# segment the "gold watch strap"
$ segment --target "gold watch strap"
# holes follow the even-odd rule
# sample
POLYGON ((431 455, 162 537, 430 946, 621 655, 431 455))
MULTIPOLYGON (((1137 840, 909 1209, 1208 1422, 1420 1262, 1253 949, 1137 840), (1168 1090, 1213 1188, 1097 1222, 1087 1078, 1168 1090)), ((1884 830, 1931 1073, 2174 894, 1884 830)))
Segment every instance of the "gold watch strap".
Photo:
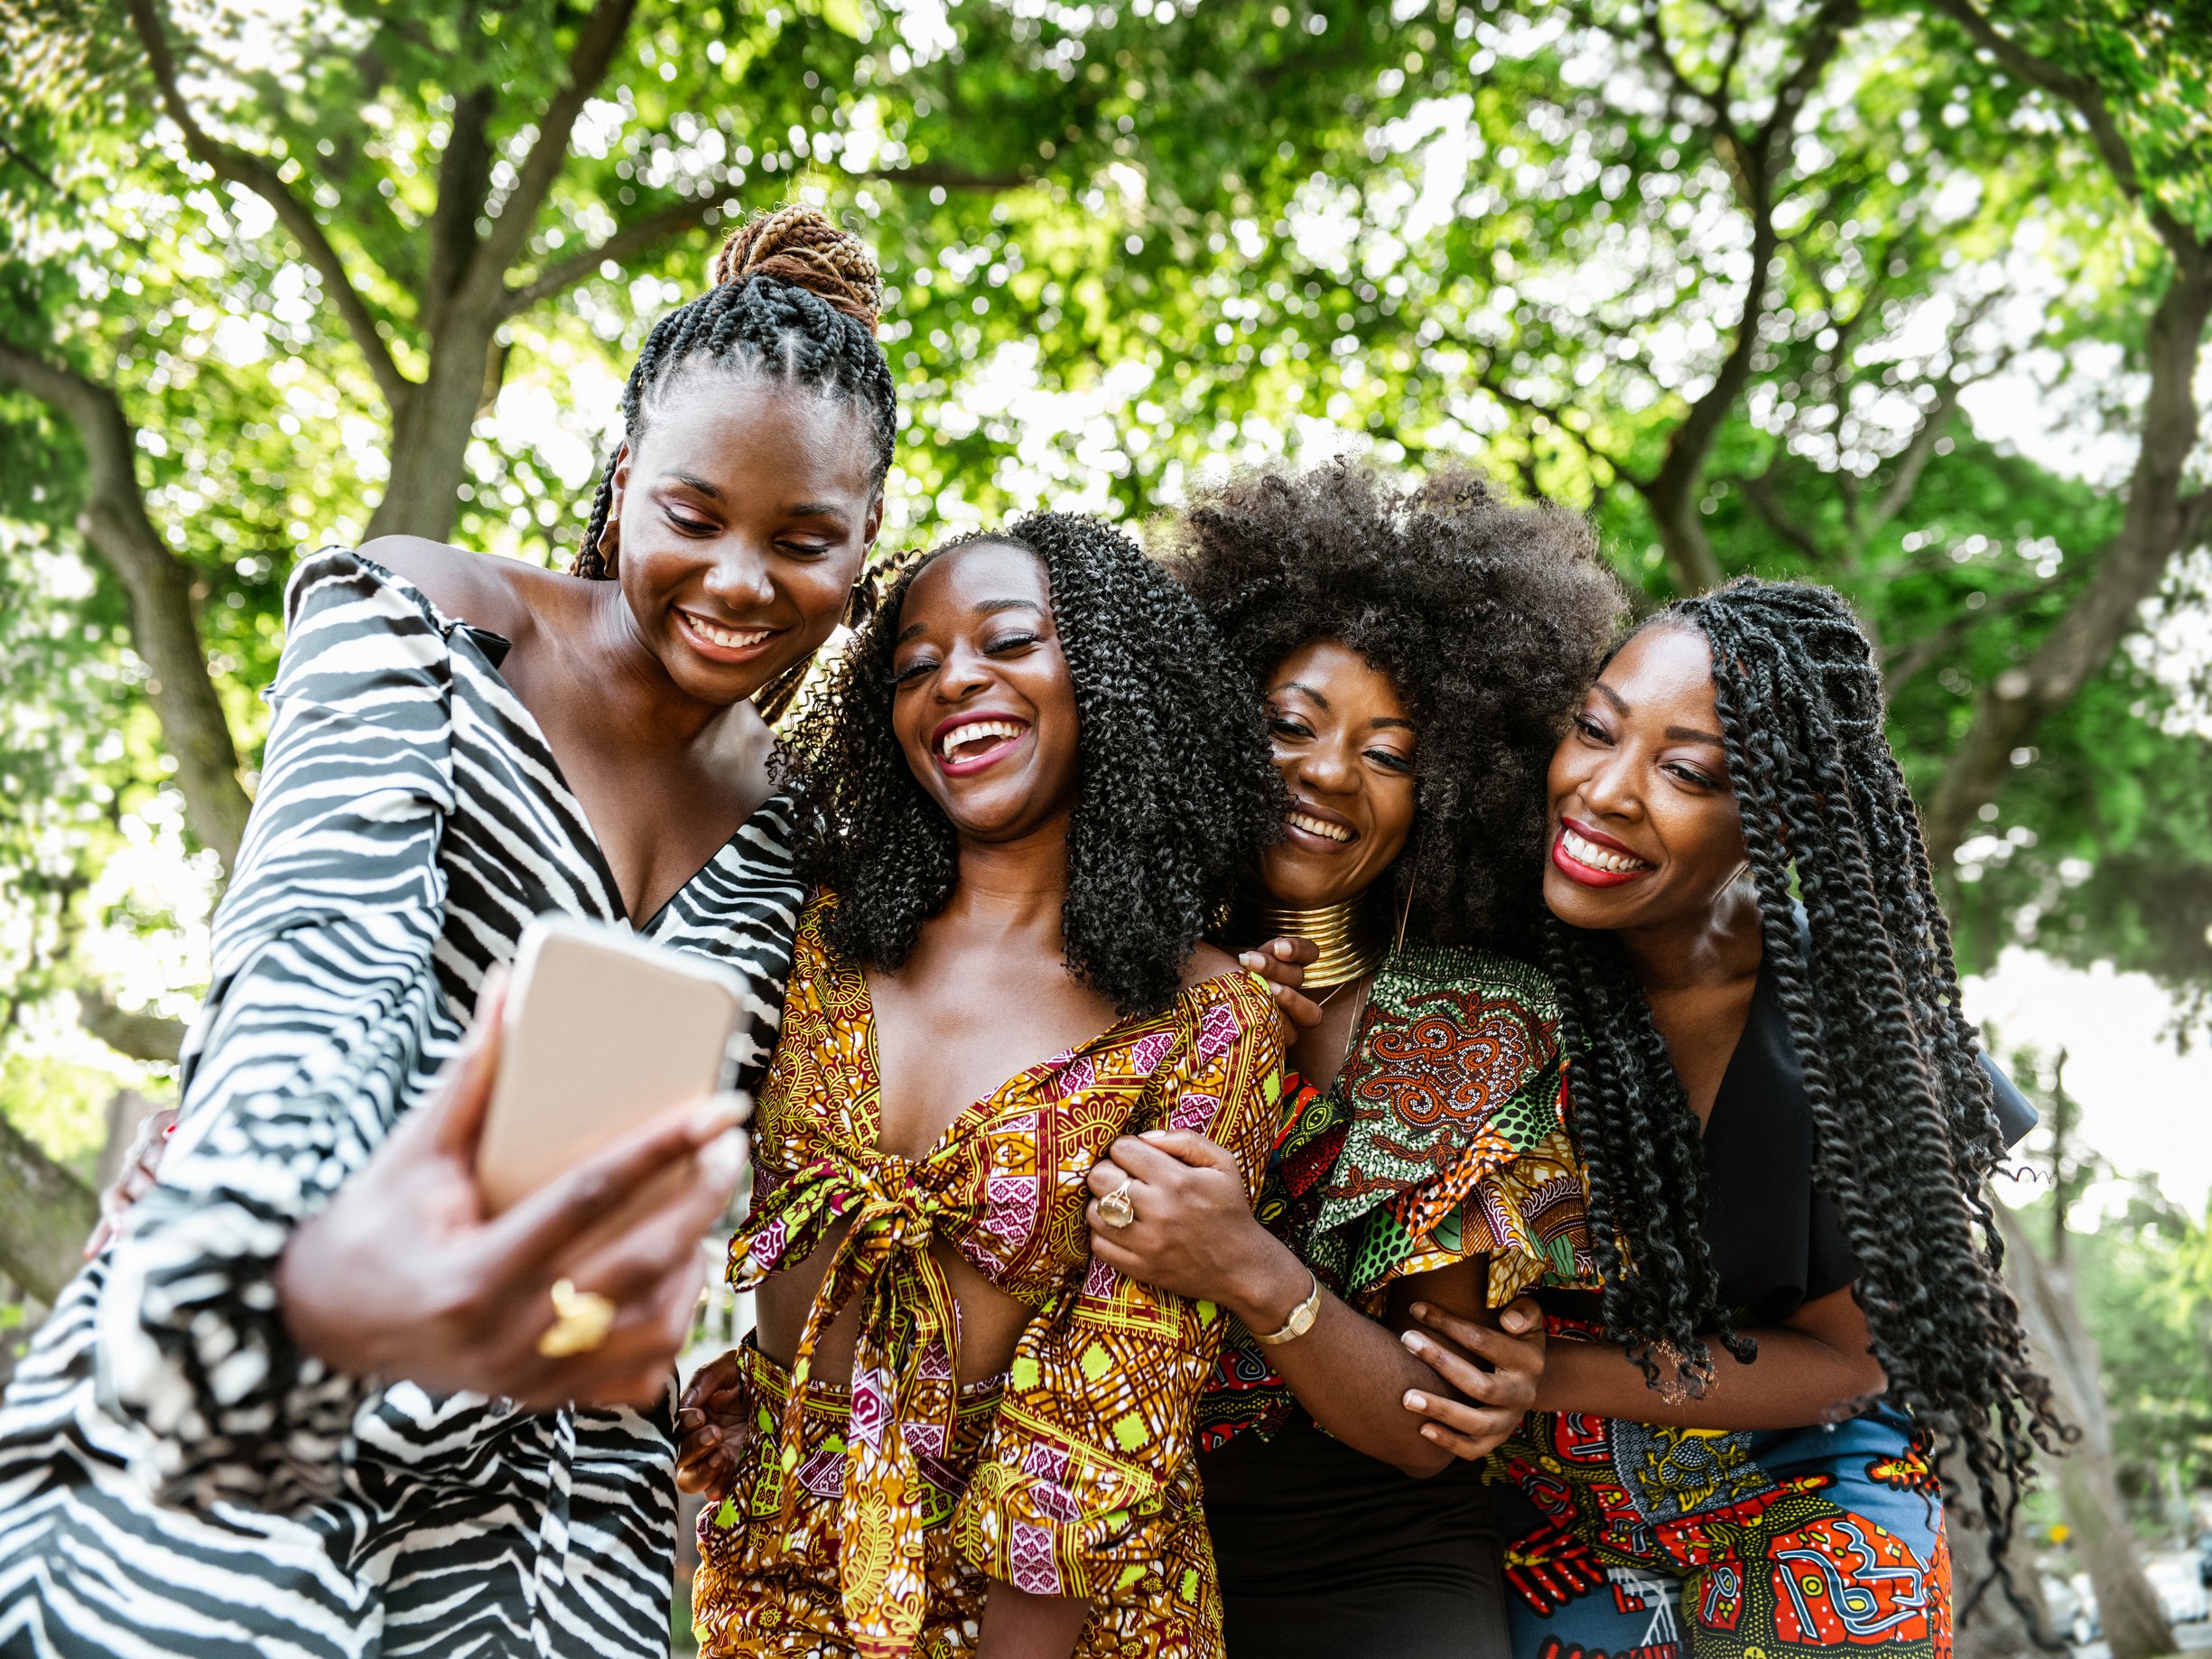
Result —
POLYGON ((1308 1294, 1290 1313, 1283 1328, 1270 1334, 1253 1333, 1257 1341, 1265 1346, 1276 1346, 1287 1343, 1306 1333, 1316 1320, 1323 1291, 1315 1276, 1309 1268, 1310 1291, 1308 1294))

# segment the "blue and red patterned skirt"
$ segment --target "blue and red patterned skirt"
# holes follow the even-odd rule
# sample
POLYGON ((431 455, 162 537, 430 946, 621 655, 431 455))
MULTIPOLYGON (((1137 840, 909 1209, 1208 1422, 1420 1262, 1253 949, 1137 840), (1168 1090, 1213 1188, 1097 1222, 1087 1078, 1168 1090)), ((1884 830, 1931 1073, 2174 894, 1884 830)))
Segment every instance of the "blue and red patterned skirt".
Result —
POLYGON ((1506 1600, 1515 1659, 1802 1659, 1824 1650, 1836 1659, 1864 1650, 1950 1659, 1951 1570, 1938 1487, 1923 1445, 1902 1413, 1881 1406, 1837 1426, 1765 1431, 1698 1431, 1580 1414, 1532 1413, 1493 1457, 1505 1549, 1506 1600))

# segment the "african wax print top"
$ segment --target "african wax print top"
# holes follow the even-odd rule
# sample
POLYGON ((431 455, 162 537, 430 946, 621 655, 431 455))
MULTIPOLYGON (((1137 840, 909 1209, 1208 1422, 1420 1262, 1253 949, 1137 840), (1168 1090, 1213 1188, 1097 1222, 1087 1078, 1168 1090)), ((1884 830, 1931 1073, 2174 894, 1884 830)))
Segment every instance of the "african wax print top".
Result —
MULTIPOLYGON (((1588 1276, 1584 1174, 1562 1121, 1563 1071, 1556 993, 1537 969, 1482 948, 1427 946, 1398 950, 1375 975, 1335 1084, 1324 1095, 1290 1073, 1257 1214, 1334 1293, 1370 1316, 1381 1317, 1394 1281, 1487 1255, 1489 1304, 1501 1306, 1543 1278, 1588 1276)), ((1249 1333, 1232 1319, 1199 1411, 1201 1447, 1211 1450, 1248 1427, 1270 1434, 1291 1419, 1297 1403, 1249 1333)))
POLYGON ((950 1523, 964 1556, 978 1571, 1031 1593, 1111 1602, 1166 1523, 1161 1498, 1193 1449, 1193 1411, 1226 1322, 1212 1305, 1154 1291, 1092 1260, 1084 1216, 1088 1173, 1118 1137, 1160 1126, 1202 1132, 1225 1147, 1257 1187, 1278 1114, 1281 1052, 1272 1000, 1262 981, 1238 972, 1184 990, 1164 1011, 1129 1019, 1016 1075, 959 1114, 927 1156, 913 1161, 882 1149, 872 1007, 863 971, 831 956, 822 929, 834 896, 823 895, 801 918, 781 1035, 757 1113, 757 1186, 749 1216, 730 1245, 730 1282, 750 1289, 785 1264, 806 1260, 833 1225, 846 1225, 795 1352, 782 1435, 785 1513, 804 1498, 795 1467, 812 1353, 821 1334, 849 1302, 860 1307, 841 1501, 841 1588, 850 1638, 862 1654, 906 1653, 921 1624, 926 1600, 924 1509, 915 1498, 957 1430, 946 1382, 959 1375, 957 1308, 931 1243, 939 1239, 1036 1315, 1019 1338, 994 1421, 950 1523))

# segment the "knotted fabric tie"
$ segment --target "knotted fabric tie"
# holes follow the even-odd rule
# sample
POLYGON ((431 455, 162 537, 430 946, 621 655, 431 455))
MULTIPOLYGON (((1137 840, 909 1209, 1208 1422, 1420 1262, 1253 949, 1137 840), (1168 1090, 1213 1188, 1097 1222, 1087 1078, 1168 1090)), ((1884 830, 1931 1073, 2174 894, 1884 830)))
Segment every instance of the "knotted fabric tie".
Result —
POLYGON ((892 1659, 908 1653, 918 1637, 928 1596, 925 1569, 925 1478, 918 1454, 943 1459, 953 1442, 958 1390, 958 1314, 943 1269, 931 1254, 938 1195, 914 1180, 915 1165, 886 1154, 862 1166, 837 1157, 809 1163, 764 1201, 732 1245, 733 1282, 748 1289, 785 1262, 804 1259, 831 1225, 846 1220, 850 1225, 817 1292, 794 1359, 782 1422, 778 1486, 782 1525, 791 1525, 798 1499, 804 1407, 816 1342, 850 1301, 859 1300, 860 1328, 852 1365, 849 1434, 840 1510, 841 1598, 850 1634, 862 1659, 892 1659), (925 1412, 918 1395, 934 1394, 938 1409, 925 1412), (943 1384, 926 1391, 916 1386, 925 1380, 943 1384))

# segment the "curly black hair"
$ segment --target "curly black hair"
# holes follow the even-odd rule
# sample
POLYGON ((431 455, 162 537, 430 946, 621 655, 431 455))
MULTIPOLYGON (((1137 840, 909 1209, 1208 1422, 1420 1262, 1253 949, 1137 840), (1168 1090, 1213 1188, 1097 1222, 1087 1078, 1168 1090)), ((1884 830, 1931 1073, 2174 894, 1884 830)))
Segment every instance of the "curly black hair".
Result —
MULTIPOLYGON (((1815 1179, 1834 1199, 1861 1271, 1854 1287, 1893 1398, 1963 1452, 2000 1565, 2035 1449, 2070 1433, 2054 1416, 2048 1384, 2033 1371, 2013 1301, 2000 1276, 2002 1251, 1985 1182, 2005 1151, 1974 1031, 1963 1017, 1947 923, 1937 900, 1917 810, 1885 735, 1882 688, 1870 643, 1844 601, 1825 588, 1747 578, 1669 607, 1642 626, 1695 629, 1710 645, 1716 706, 1761 911, 1763 958, 1786 1010, 1816 1132, 1815 1179), (1792 876, 1810 929, 1801 937, 1792 876)), ((1747 1363, 1756 1347, 1733 1329, 1705 1242, 1701 1134, 1633 970, 1617 940, 1548 919, 1546 965, 1561 991, 1570 1053, 1573 1128, 1589 1176, 1591 1244, 1604 1272, 1602 1306, 1608 1337, 1626 1345, 1655 1387, 1700 1393, 1710 1374, 1709 1335, 1747 1363)))
POLYGON ((1285 657, 1316 639, 1339 641, 1390 679, 1417 727, 1415 832, 1390 874, 1394 909, 1412 891, 1408 936, 1445 943, 1486 939, 1513 947, 1529 942, 1538 904, 1526 875, 1541 855, 1547 768, 1555 745, 1624 615, 1622 593, 1582 518, 1554 505, 1511 506, 1473 472, 1446 468, 1418 485, 1397 488, 1354 463, 1336 462, 1299 475, 1271 471, 1245 476, 1197 496, 1175 529, 1168 563, 1222 637, 1250 682, 1263 688, 1285 657))
POLYGON ((1243 872, 1278 834, 1283 803, 1258 704, 1194 603, 1131 540, 1099 518, 1049 511, 1022 518, 1000 531, 950 543, 901 570, 834 671, 803 704, 784 734, 784 768, 798 804, 797 854, 802 875, 841 896, 825 930, 831 948, 846 960, 894 970, 908 957, 924 923, 949 902, 958 877, 954 830, 911 773, 891 723, 894 650, 903 599, 919 571, 953 550, 981 541, 1025 549, 1042 563, 1078 713, 1083 783, 1067 836, 1069 882, 1062 918, 1068 969, 1128 1014, 1157 1011, 1176 996, 1192 949, 1243 872))

